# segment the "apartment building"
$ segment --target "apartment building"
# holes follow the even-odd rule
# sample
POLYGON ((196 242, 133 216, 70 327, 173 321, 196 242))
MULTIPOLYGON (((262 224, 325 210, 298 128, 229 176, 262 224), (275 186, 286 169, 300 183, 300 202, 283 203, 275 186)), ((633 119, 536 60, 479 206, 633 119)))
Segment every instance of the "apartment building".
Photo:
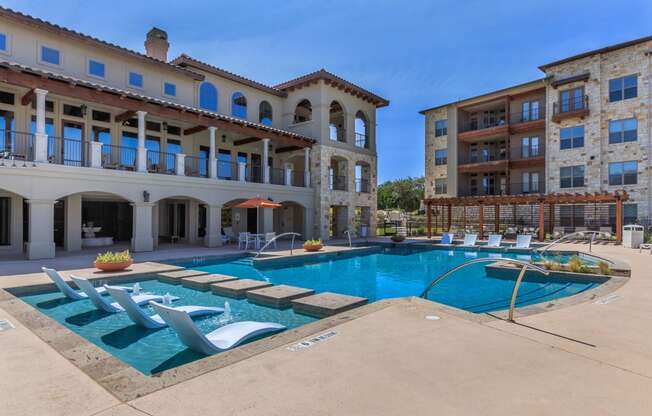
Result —
MULTIPOLYGON (((584 53, 540 66, 544 76, 534 81, 428 109, 421 112, 425 117, 426 177, 426 198, 492 195, 517 195, 545 193, 583 193, 627 191, 629 198, 623 209, 625 222, 649 222, 652 208, 651 175, 649 153, 652 145, 651 128, 652 83, 652 36, 584 53)), ((614 225, 615 208, 611 205, 605 213, 581 204, 564 208, 557 218, 569 218, 572 226, 614 225)))
POLYGON ((299 232, 306 239, 340 237, 347 228, 369 235, 375 234, 376 186, 376 109, 390 104, 387 100, 323 69, 274 86, 265 85, 183 54, 175 59, 168 58, 169 42, 167 32, 154 28, 145 37, 145 53, 133 51, 9 9, 0 8, 0 179, 0 255, 25 255, 29 259, 54 257, 57 250, 76 251, 94 245, 130 245, 134 251, 149 251, 168 243, 200 244, 211 247, 221 245, 225 231, 234 236, 239 232, 299 232), (258 195, 282 204, 282 208, 257 210, 234 208, 239 202, 258 195))

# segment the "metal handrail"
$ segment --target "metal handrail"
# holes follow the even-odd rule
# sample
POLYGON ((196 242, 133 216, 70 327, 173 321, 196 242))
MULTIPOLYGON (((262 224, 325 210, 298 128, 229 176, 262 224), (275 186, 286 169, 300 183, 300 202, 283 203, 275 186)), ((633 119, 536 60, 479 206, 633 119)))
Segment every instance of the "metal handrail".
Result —
POLYGON ((498 259, 494 258, 481 258, 470 260, 449 270, 432 281, 424 290, 419 297, 426 299, 429 292, 434 286, 455 272, 469 265, 477 263, 501 261, 516 264, 523 266, 515 283, 512 293, 508 317, 509 321, 514 322, 513 315, 516 299, 521 282, 525 274, 525 270, 529 268, 545 275, 550 275, 549 271, 533 264, 521 260, 505 258, 498 259))
POLYGON ((296 235, 297 236, 301 236, 301 234, 300 233, 292 232, 286 232, 274 237, 263 246, 257 253, 254 257, 254 259, 259 257, 259 256, 263 251, 266 248, 273 242, 277 240, 279 238, 288 235, 292 235, 291 245, 290 252, 291 256, 293 253, 293 248, 296 235))
POLYGON ((349 246, 349 248, 352 248, 352 241, 351 236, 352 230, 348 229, 344 231, 344 234, 348 236, 349 246))
POLYGON ((589 242, 589 251, 593 257, 598 258, 611 264, 616 264, 611 260, 606 258, 592 253, 592 245, 594 240, 596 236, 601 234, 608 235, 608 233, 599 231, 577 231, 563 236, 547 245, 543 248, 537 248, 532 251, 534 252, 538 252, 540 256, 544 257, 544 255, 552 246, 560 244, 563 240, 572 236, 579 235, 583 236, 587 233, 591 233, 591 238, 589 242))

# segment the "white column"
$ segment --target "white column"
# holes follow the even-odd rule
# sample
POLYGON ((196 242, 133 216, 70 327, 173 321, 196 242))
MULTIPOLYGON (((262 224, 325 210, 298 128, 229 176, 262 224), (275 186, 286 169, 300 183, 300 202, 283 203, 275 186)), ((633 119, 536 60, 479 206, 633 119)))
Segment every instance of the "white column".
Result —
POLYGON ((270 183, 270 170, 268 162, 269 156, 268 157, 269 151, 269 145, 270 139, 266 138, 264 139, 263 140, 263 159, 262 163, 263 167, 263 173, 264 183, 270 183))
POLYGON ((146 122, 145 117, 148 112, 142 111, 137 111, 138 121, 138 133, 137 166, 137 172, 147 172, 147 162, 146 164, 147 152, 145 147, 146 131, 146 122))
POLYGON ((216 141, 215 137, 217 128, 212 126, 208 128, 209 132, 209 146, 210 144, 208 163, 209 177, 213 179, 217 178, 216 159, 216 141))
POLYGON ((200 209, 199 205, 197 201, 193 199, 187 201, 186 207, 187 217, 186 237, 189 244, 197 244, 198 242, 199 208, 200 209))
POLYGON ((177 154, 176 155, 176 164, 175 171, 176 175, 181 176, 185 176, 185 154, 179 153, 177 154))
POLYGON ((284 172, 285 174, 285 185, 288 186, 292 186, 292 176, 293 168, 292 164, 287 164, 286 163, 284 172))
POLYGON ((54 205, 55 201, 49 200, 28 200, 29 209, 28 242, 26 245, 27 258, 31 260, 36 259, 55 258, 54 227, 54 205))
POLYGON ((262 229, 264 233, 271 232, 273 232, 273 209, 271 208, 262 208, 261 213, 263 217, 261 223, 262 221, 262 229))
POLYGON ((206 205, 206 234, 204 240, 204 245, 207 247, 216 247, 222 245, 221 230, 221 213, 222 205, 206 205))
POLYGON ((36 97, 36 127, 34 148, 35 154, 35 161, 46 163, 48 162, 48 139, 45 128, 46 118, 46 96, 48 91, 40 89, 36 89, 34 90, 36 97))
POLYGON ((131 245, 132 251, 137 252, 153 251, 152 215, 154 203, 146 203, 142 202, 140 203, 131 204, 133 208, 133 227, 131 245))
POLYGON ((93 168, 102 168, 102 142, 91 142, 91 146, 90 165, 93 168))
POLYGON ((304 179, 305 187, 310 187, 310 148, 306 147, 305 149, 304 147, 304 179))
POLYGON ((82 249, 82 199, 81 194, 67 196, 65 203, 65 222, 64 245, 66 251, 78 251, 82 249))
POLYGON ((244 162, 238 162, 238 180, 241 182, 245 182, 246 180, 246 163, 244 162))

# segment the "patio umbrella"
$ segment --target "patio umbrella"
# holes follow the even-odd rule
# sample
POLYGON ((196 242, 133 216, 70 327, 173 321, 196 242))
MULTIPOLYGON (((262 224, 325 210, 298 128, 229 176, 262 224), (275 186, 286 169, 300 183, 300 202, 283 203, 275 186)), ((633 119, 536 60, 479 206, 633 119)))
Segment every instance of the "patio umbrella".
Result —
POLYGON ((235 205, 235 208, 256 208, 257 218, 257 225, 256 229, 258 235, 259 229, 259 208, 279 208, 283 206, 268 199, 259 197, 255 197, 247 200, 235 205))

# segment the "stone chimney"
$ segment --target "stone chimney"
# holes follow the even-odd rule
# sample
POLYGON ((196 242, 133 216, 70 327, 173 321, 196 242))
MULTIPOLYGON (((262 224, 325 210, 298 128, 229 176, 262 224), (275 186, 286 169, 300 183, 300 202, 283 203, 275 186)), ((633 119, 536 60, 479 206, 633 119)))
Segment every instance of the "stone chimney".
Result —
POLYGON ((146 55, 152 58, 167 62, 167 55, 169 47, 168 37, 167 32, 164 31, 155 27, 154 26, 147 34, 145 43, 146 55))

